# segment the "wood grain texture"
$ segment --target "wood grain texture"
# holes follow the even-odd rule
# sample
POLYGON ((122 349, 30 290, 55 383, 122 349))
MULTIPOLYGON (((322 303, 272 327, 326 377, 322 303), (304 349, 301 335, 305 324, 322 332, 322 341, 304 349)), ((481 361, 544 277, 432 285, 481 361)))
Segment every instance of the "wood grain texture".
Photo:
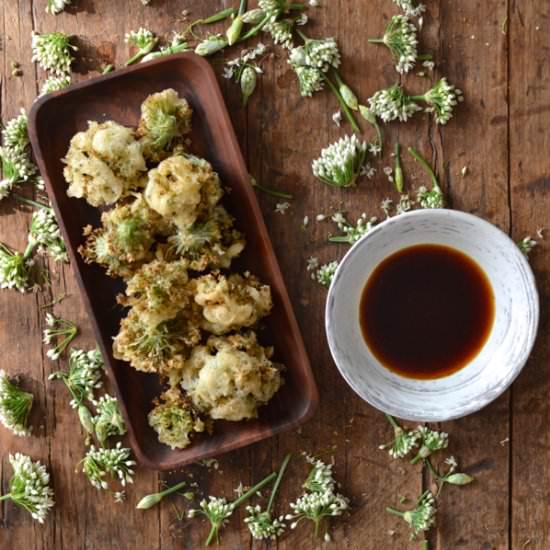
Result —
MULTIPOLYGON (((231 495, 238 483, 252 484, 278 465, 287 451, 325 452, 335 460, 335 473, 354 504, 349 520, 335 522, 333 548, 365 550, 420 548, 409 540, 406 527, 382 511, 402 495, 413 498, 426 483, 420 472, 376 449, 391 436, 383 417, 356 397, 339 376, 330 358, 323 330, 323 309, 326 291, 311 281, 305 270, 308 256, 318 256, 322 262, 341 256, 346 248, 325 243, 332 224, 311 222, 306 231, 301 229, 303 217, 345 208, 353 219, 363 211, 379 216, 378 203, 386 196, 395 196, 381 170, 372 182, 362 181, 356 189, 339 192, 314 181, 308 164, 324 146, 350 130, 336 128, 330 119, 337 105, 327 92, 306 100, 299 97, 294 77, 280 49, 263 62, 265 73, 247 109, 241 108, 238 88, 225 80, 220 81, 249 170, 261 183, 290 190, 296 197, 286 215, 273 213, 277 200, 261 194, 259 198, 304 336, 320 391, 322 407, 312 421, 299 430, 221 457, 218 469, 194 466, 162 476, 168 480, 190 479, 199 494, 231 495)), ((441 74, 463 89, 467 100, 446 128, 438 128, 422 115, 409 124, 387 127, 388 141, 417 147, 436 165, 453 207, 482 215, 518 239, 546 224, 550 188, 547 127, 550 122, 547 51, 550 14, 547 2, 508 0, 457 2, 429 0, 421 42, 422 50, 436 53, 438 71, 428 78, 408 76, 405 86, 414 91, 424 90, 441 74), (460 175, 463 166, 469 167, 466 178, 460 175)), ((29 548, 44 550, 132 550, 138 547, 167 550, 200 548, 209 528, 203 521, 176 521, 170 501, 144 514, 133 509, 140 496, 157 488, 159 476, 141 469, 124 505, 114 504, 110 495, 96 492, 73 468, 85 451, 64 387, 47 381, 47 374, 58 367, 47 360, 39 340, 43 314, 39 306, 64 291, 71 295, 55 311, 77 321, 83 332, 76 344, 85 347, 94 345, 70 268, 52 267, 52 289, 43 297, 0 291, 0 368, 21 374, 24 385, 37 394, 36 437, 21 440, 0 427, 0 449, 2 490, 10 473, 7 452, 21 450, 46 461, 51 468, 59 505, 44 528, 37 525, 24 513, 5 503, 0 508, 0 549, 29 548)), ((550 481, 548 427, 548 317, 543 308, 550 293, 547 245, 544 241, 532 255, 543 307, 540 336, 529 364, 510 392, 479 414, 441 426, 451 434, 450 450, 478 480, 467 488, 445 487, 438 524, 430 539, 435 550, 546 549, 550 546, 548 486, 550 481)), ((30 30, 60 30, 77 35, 81 57, 76 66, 78 80, 94 75, 100 62, 120 64, 128 57, 123 33, 143 25, 167 36, 172 29, 184 27, 178 20, 184 7, 196 18, 233 4, 228 0, 154 0, 149 8, 134 0, 75 0, 75 7, 56 17, 44 14, 45 0, 0 3, 2 115, 4 121, 32 103, 42 74, 30 63, 30 30), (23 63, 24 77, 10 78, 9 64, 13 59, 23 63)), ((387 49, 366 44, 369 37, 379 35, 396 8, 390 0, 327 0, 313 14, 307 32, 313 36, 335 35, 343 51, 343 72, 362 99, 397 79, 387 49)), ((224 534, 222 548, 233 550, 248 548, 314 549, 323 547, 303 528, 268 546, 252 542, 237 513, 224 534)), ((30 215, 8 203, 0 205, 0 240, 21 249, 30 215)), ((296 496, 307 469, 299 458, 294 458, 281 492, 280 509, 296 496)), ((425 182, 425 176, 408 156, 402 154, 408 190, 425 182)), ((388 150, 378 168, 394 164, 388 150)), ((212 60, 219 74, 223 58, 212 60)), ((182 508, 185 500, 173 500, 182 508)))

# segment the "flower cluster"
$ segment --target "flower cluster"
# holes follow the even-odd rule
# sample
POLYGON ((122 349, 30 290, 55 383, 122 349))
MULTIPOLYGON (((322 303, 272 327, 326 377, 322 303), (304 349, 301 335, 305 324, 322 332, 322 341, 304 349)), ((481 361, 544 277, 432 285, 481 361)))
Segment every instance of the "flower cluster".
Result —
POLYGON ((433 113, 435 119, 438 124, 444 125, 452 118, 454 107, 464 100, 462 91, 447 82, 446 78, 441 78, 436 85, 421 97, 427 104, 425 111, 433 113))
POLYGON ((32 461, 31 458, 20 453, 13 455, 9 454, 9 460, 13 470, 13 474, 9 484, 9 493, 0 496, 0 501, 9 499, 15 504, 23 508, 29 512, 34 519, 41 523, 43 523, 49 511, 54 505, 54 495, 53 491, 49 485, 50 478, 46 468, 38 461, 32 461))
POLYGON ((247 525, 252 536, 255 540, 273 539, 273 540, 280 536, 285 532, 286 526, 283 515, 276 517, 272 517, 271 512, 267 510, 263 510, 259 505, 254 506, 247 506, 246 509, 248 516, 243 520, 247 525))
POLYGON ((448 434, 445 432, 440 432, 432 430, 425 426, 419 426, 416 430, 417 435, 420 442, 420 447, 418 452, 415 457, 410 462, 414 464, 427 457, 437 451, 444 449, 448 446, 448 434))
POLYGON ((37 174, 37 170, 31 158, 30 153, 28 131, 28 120, 25 112, 22 108, 19 115, 9 120, 2 131, 2 145, 0 148, 0 160, 3 174, 3 178, 0 182, 0 200, 6 197, 10 192, 14 185, 26 182, 34 178, 37 174))
POLYGON ((362 213, 358 219, 356 225, 352 225, 341 212, 337 212, 331 218, 334 223, 336 223, 343 235, 333 236, 329 237, 329 242, 354 244, 356 242, 369 232, 375 226, 378 221, 376 217, 368 217, 366 213, 362 213))
POLYGON ((43 332, 43 343, 47 345, 53 342, 55 346, 47 351, 47 356, 52 360, 57 360, 63 353, 70 343, 76 336, 78 332, 78 328, 74 322, 58 317, 50 313, 47 313, 45 319, 47 327, 43 332))
POLYGON ((369 99, 370 110, 373 115, 380 118, 385 123, 397 120, 405 122, 417 112, 423 110, 414 100, 411 96, 407 95, 398 83, 386 89, 378 91, 369 99))
POLYGON ((70 404, 72 408, 77 408, 87 399, 93 402, 94 392, 95 390, 102 387, 102 375, 104 368, 104 364, 99 350, 94 350, 86 351, 79 349, 71 348, 69 354, 69 368, 68 372, 58 371, 49 375, 50 380, 58 379, 63 380, 72 397, 70 404))
POLYGON ((314 175, 326 184, 337 187, 347 187, 353 185, 357 179, 365 162, 367 151, 367 143, 359 140, 355 134, 351 136, 345 136, 321 151, 320 157, 312 162, 312 170, 314 175))
MULTIPOLYGON (((307 491, 294 502, 289 505, 293 511, 284 518, 292 522, 290 526, 294 530, 300 521, 305 519, 313 522, 315 536, 319 536, 322 523, 328 517, 341 516, 349 507, 349 502, 346 497, 336 492, 337 486, 332 473, 332 466, 310 456, 306 456, 306 460, 313 466, 303 486, 307 491)), ((325 539, 330 538, 325 530, 325 539)))
POLYGON ((43 84, 41 88, 40 95, 41 96, 63 89, 67 87, 71 84, 71 79, 69 75, 65 75, 61 76, 52 76, 47 79, 43 84))
POLYGON ((116 398, 106 393, 94 402, 97 413, 93 420, 96 434, 100 443, 103 444, 109 436, 124 435, 127 430, 116 398))
POLYGON ((334 261, 321 265, 315 272, 315 277, 317 281, 324 286, 329 287, 335 274, 338 267, 338 261, 334 261))
POLYGON ((430 209, 445 208, 445 199, 442 191, 439 186, 429 189, 424 186, 420 186, 417 191, 416 202, 423 208, 430 209))
POLYGON ((267 23, 264 28, 264 31, 269 33, 275 44, 277 44, 287 49, 291 49, 293 45, 293 29, 294 21, 289 19, 282 19, 284 20, 275 21, 267 23))
POLYGON ((26 436, 30 435, 30 429, 28 425, 28 421, 33 403, 33 395, 20 389, 15 383, 11 381, 5 371, 0 370, 0 422, 8 429, 18 436, 26 436))
POLYGON ((131 31, 125 34, 125 42, 136 47, 138 51, 126 62, 126 65, 130 65, 138 61, 151 52, 158 42, 158 39, 153 32, 142 27, 135 31, 131 31))
POLYGON ((131 453, 130 449, 122 447, 119 441, 115 447, 110 449, 103 448, 99 449, 92 445, 89 449, 85 457, 82 461, 82 471, 94 487, 99 490, 104 490, 108 488, 108 483, 105 478, 109 476, 113 479, 118 479, 122 486, 133 483, 135 461, 131 460, 131 453))
POLYGON ((45 10, 48 13, 54 14, 58 14, 71 4, 71 0, 48 0, 45 10))
POLYGON ((269 22, 274 22, 278 20, 280 16, 284 15, 286 13, 290 10, 290 3, 286 0, 258 0, 258 6, 263 12, 265 16, 269 22))
MULTIPOLYGON (((191 509, 188 513, 188 517, 192 518, 199 514, 205 516, 211 524, 211 533, 214 533, 209 538, 215 538, 218 542, 219 538, 219 532, 223 526, 227 523, 232 514, 235 509, 233 503, 228 503, 225 498, 210 496, 207 499, 200 500, 199 509, 191 509)), ((207 544, 212 541, 210 539, 207 544)))
POLYGON ((399 8, 403 10, 405 14, 409 17, 419 17, 426 11, 426 7, 423 3, 418 3, 414 0, 392 0, 399 8))
POLYGON ((32 251, 32 247, 28 246, 24 253, 17 252, 12 250, 2 243, 0 243, 0 288, 14 288, 21 292, 26 292, 31 286, 33 261, 31 257, 32 251))
POLYGON ((38 62, 41 67, 46 71, 50 71, 56 75, 63 76, 69 73, 73 59, 72 52, 77 50, 77 47, 71 44, 71 37, 61 32, 54 32, 39 34, 33 31, 32 38, 32 49, 33 55, 32 60, 38 62))
POLYGON ((43 207, 33 212, 28 238, 30 244, 34 246, 38 252, 50 255, 54 261, 61 262, 68 262, 67 250, 59 229, 55 215, 51 207, 43 207))
POLYGON ((390 50, 396 63, 396 71, 400 74, 406 74, 413 68, 417 60, 418 55, 417 48, 418 43, 417 36, 417 29, 409 20, 406 16, 401 15, 397 15, 392 17, 382 38, 378 39, 370 39, 369 42, 383 44, 390 50))
POLYGON ((531 252, 539 243, 529 235, 516 243, 521 252, 528 258, 531 252))
POLYGON ((415 539, 418 534, 424 531, 428 531, 434 523, 437 510, 436 508, 434 495, 429 491, 425 491, 418 499, 415 505, 415 509, 404 511, 389 507, 386 510, 390 513, 404 519, 411 528, 411 539, 415 539))
POLYGON ((327 73, 331 68, 336 69, 339 67, 341 58, 337 43, 334 38, 316 39, 310 39, 306 38, 304 45, 292 48, 290 51, 288 62, 294 70, 298 78, 301 95, 305 97, 309 97, 314 93, 323 89, 327 73))
POLYGON ((394 438, 391 443, 380 445, 378 448, 382 450, 389 449, 389 454, 393 459, 402 458, 408 455, 416 446, 419 438, 419 433, 415 430, 406 430, 398 424, 392 416, 386 414, 386 417, 394 429, 394 438))

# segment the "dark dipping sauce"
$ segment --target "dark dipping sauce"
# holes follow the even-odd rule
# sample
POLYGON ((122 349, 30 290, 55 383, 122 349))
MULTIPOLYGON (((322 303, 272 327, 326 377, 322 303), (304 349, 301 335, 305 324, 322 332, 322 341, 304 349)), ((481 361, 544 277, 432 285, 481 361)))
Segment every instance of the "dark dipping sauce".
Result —
POLYGON ((405 377, 417 379, 434 379, 450 375, 467 365, 479 352, 489 336, 494 320, 494 296, 488 278, 476 262, 461 252, 447 246, 426 244, 409 247, 394 253, 378 265, 370 276, 362 293, 359 314, 363 336, 372 353, 387 368, 405 377))

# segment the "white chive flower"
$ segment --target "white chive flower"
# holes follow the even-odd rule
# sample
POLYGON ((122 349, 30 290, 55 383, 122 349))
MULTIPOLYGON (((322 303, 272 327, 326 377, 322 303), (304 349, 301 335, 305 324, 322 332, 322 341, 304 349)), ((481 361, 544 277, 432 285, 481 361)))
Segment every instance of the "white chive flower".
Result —
POLYGON ((426 6, 421 3, 417 3, 416 0, 392 0, 399 8, 403 10, 405 14, 409 17, 418 17, 422 15, 426 10, 426 6))
POLYGON ((43 84, 41 88, 40 95, 41 96, 63 89, 67 87, 71 84, 71 77, 68 75, 64 75, 59 77, 55 76, 49 77, 43 84))
POLYGON ((286 526, 283 515, 274 518, 269 511, 263 509, 258 505, 255 506, 247 506, 246 509, 248 515, 245 517, 244 522, 247 526, 253 538, 257 540, 261 540, 270 539, 274 540, 280 536, 285 532, 286 526))
POLYGON ((45 70, 60 76, 70 73, 71 67, 73 60, 73 52, 77 51, 77 47, 71 44, 71 36, 65 34, 61 32, 55 32, 39 34, 33 31, 32 38, 32 60, 38 62, 41 67, 45 70))
MULTIPOLYGON (((285 519, 292 522, 289 527, 294 530, 301 520, 309 520, 313 522, 315 536, 319 536, 322 524, 327 518, 339 516, 349 509, 349 500, 337 491, 337 484, 333 477, 332 466, 312 457, 306 455, 306 460, 313 466, 303 486, 306 491, 295 502, 290 504, 292 512, 286 515, 285 519)), ((325 528, 325 539, 328 535, 328 530, 325 528)))
POLYGON ((24 253, 17 252, 12 250, 2 243, 0 243, 0 288, 13 288, 21 292, 25 292, 32 287, 31 276, 31 270, 33 266, 33 262, 30 256, 32 252, 32 247, 28 247, 24 253))
POLYGON ((321 39, 307 39, 305 43, 302 47, 305 51, 305 64, 319 69, 324 73, 328 72, 332 68, 336 69, 340 66, 341 58, 338 46, 336 40, 331 37, 321 39))
POLYGON ((438 124, 444 125, 452 118, 454 107, 464 100, 462 91, 447 82, 446 78, 442 78, 436 85, 420 98, 428 104, 425 111, 433 113, 435 119, 438 124))
POLYGON ((126 43, 137 48, 137 52, 126 62, 126 65, 130 65, 136 62, 151 52, 158 42, 158 39, 153 32, 145 28, 141 27, 136 31, 133 30, 126 33, 125 38, 126 43))
POLYGON ((445 198, 443 193, 440 187, 433 187, 431 190, 424 186, 422 186, 417 189, 416 200, 417 204, 426 209, 439 209, 445 207, 445 198))
POLYGON ((293 20, 284 20, 270 22, 263 27, 264 32, 268 32, 271 36, 275 44, 277 44, 287 49, 291 49, 293 45, 293 20))
POLYGON ((81 462, 82 471, 94 487, 99 490, 106 490, 108 487, 107 477, 118 480, 123 487, 133 482, 135 461, 131 459, 131 453, 130 449, 122 447, 119 441, 115 447, 110 449, 104 448, 98 449, 92 445, 89 449, 85 457, 81 462))
POLYGON ((418 453, 410 462, 414 464, 425 458, 426 458, 436 451, 447 448, 448 444, 448 434, 445 432, 440 432, 432 430, 425 426, 419 426, 416 430, 420 447, 418 453))
POLYGON ((329 287, 335 274, 338 267, 338 261, 333 261, 328 263, 327 263, 320 266, 315 273, 315 278, 318 282, 324 286, 329 287))
POLYGON ((36 247, 37 251, 41 253, 50 255, 53 260, 57 262, 68 262, 68 257, 66 247, 64 242, 54 213, 51 207, 43 207, 33 212, 28 238, 29 243, 36 247))
POLYGON ((48 380, 54 380, 58 379, 64 382, 71 395, 71 399, 70 404, 72 408, 77 408, 86 400, 93 401, 94 395, 94 391, 102 387, 102 376, 104 369, 104 364, 101 354, 98 349, 87 351, 79 349, 71 348, 69 354, 69 369, 67 372, 61 371, 55 372, 49 375, 48 380))
POLYGON ((312 169, 314 176, 329 185, 337 187, 347 187, 353 185, 358 177, 364 164, 367 153, 367 143, 359 140, 355 134, 351 136, 345 136, 321 151, 320 157, 312 162, 312 169))
POLYGON ((422 109, 413 98, 407 95, 398 83, 388 88, 377 92, 369 99, 370 110, 373 114, 381 119, 385 123, 397 120, 405 122, 422 109))
POLYGON ((311 97, 316 92, 323 90, 325 81, 325 77, 321 71, 315 68, 304 66, 293 67, 298 78, 300 92, 303 97, 311 97))
POLYGON ((22 152, 28 151, 28 149, 30 142, 28 134, 28 118, 24 109, 20 109, 20 114, 8 121, 2 130, 2 146, 13 151, 22 152))
POLYGON ((28 425, 29 416, 33 405, 33 394, 22 390, 18 387, 14 381, 11 381, 5 371, 0 370, 0 422, 8 429, 18 436, 28 436, 32 432, 28 425))
POLYGON ((332 221, 337 224, 338 228, 343 234, 329 237, 330 242, 353 244, 359 240, 365 235, 370 232, 373 227, 378 223, 378 219, 375 217, 369 217, 366 213, 362 213, 358 219, 355 225, 351 224, 340 211, 332 216, 332 221))
POLYGON ((396 71, 401 74, 406 74, 413 68, 417 60, 418 53, 417 48, 418 43, 417 36, 417 29, 409 20, 406 16, 397 15, 392 17, 388 25, 382 38, 370 39, 369 42, 374 43, 384 44, 391 52, 396 64, 396 71))
POLYGON ((0 497, 0 501, 8 499, 31 514, 32 518, 36 520, 40 523, 44 523, 49 511, 54 505, 54 493, 49 485, 50 477, 44 465, 39 461, 33 461, 30 457, 17 452, 15 455, 9 454, 9 460, 13 470, 13 474, 9 482, 9 492, 0 497))
POLYGON ((43 330, 43 343, 47 345, 54 344, 54 347, 49 349, 45 355, 52 360, 56 360, 60 357, 71 342, 76 336, 78 332, 78 328, 74 322, 56 316, 48 312, 45 317, 47 328, 43 330))
POLYGON ((437 510, 436 508, 434 495, 428 490, 419 497, 416 503, 415 508, 411 510, 403 511, 390 507, 386 509, 388 512, 405 520, 411 529, 411 539, 413 540, 422 532, 428 531, 434 523, 437 510))
POLYGON ((201 515, 205 516, 211 524, 211 535, 208 539, 215 538, 218 542, 219 538, 219 532, 227 523, 235 509, 233 503, 228 503, 226 499, 222 497, 209 496, 208 499, 204 499, 200 501, 198 509, 191 509, 188 513, 188 517, 191 518, 201 515))
POLYGON ((280 203, 277 203, 275 207, 275 213, 283 214, 287 213, 286 212, 290 207, 291 206, 289 202, 284 202, 280 203))
POLYGON ((58 14, 71 4, 71 0, 48 0, 45 10, 48 13, 54 14, 58 14))
POLYGON ((397 215, 402 214, 411 210, 413 206, 410 198, 408 194, 401 194, 399 202, 396 207, 396 213, 397 215))
POLYGON ((529 235, 518 241, 517 245, 521 252, 528 258, 531 252, 539 243, 529 235))
POLYGON ((93 402, 96 408, 97 413, 93 420, 95 427, 95 431, 100 442, 102 444, 111 436, 117 436, 124 435, 127 431, 124 420, 120 411, 118 400, 112 396, 107 394, 100 397, 99 400, 93 402))
POLYGON ((393 428, 394 432, 394 439, 389 443, 378 446, 382 451, 387 449, 390 456, 395 459, 403 458, 409 454, 417 445, 421 435, 415 430, 408 430, 404 428, 390 415, 385 416, 393 428))
POLYGON ((258 7, 264 12, 265 16, 269 18, 269 22, 275 22, 278 18, 289 10, 289 6, 287 0, 258 0, 258 7))

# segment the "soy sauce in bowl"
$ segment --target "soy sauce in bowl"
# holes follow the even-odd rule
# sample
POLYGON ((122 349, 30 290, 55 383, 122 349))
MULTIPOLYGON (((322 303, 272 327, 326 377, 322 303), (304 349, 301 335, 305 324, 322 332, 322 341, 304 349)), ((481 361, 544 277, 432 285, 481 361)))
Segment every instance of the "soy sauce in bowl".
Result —
POLYGON ((447 246, 431 244, 423 244, 405 248, 389 256, 376 267, 368 279, 361 296, 359 314, 362 333, 366 343, 378 361, 388 369, 405 377, 417 379, 435 379, 450 375, 464 367, 479 353, 490 335, 495 315, 494 295, 491 285, 486 275, 476 262, 464 253, 447 246))

